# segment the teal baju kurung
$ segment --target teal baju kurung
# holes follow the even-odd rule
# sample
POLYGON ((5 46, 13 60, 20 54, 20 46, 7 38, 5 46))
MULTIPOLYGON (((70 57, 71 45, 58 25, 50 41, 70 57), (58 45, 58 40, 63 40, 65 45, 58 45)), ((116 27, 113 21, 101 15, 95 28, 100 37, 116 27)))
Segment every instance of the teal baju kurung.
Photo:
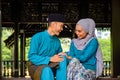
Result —
POLYGON ((98 48, 98 42, 96 38, 93 38, 85 47, 83 50, 78 50, 75 46, 73 42, 72 42, 70 47, 70 51, 69 55, 73 57, 73 58, 77 58, 82 64, 86 69, 90 69, 96 71, 96 52, 98 48))
MULTIPOLYGON (((46 29, 45 31, 41 32, 38 33, 33 36, 31 40, 29 53, 28 56, 29 59, 34 65, 39 66, 43 64, 48 65, 50 62, 50 58, 56 54, 60 53, 61 51, 62 53, 62 50, 60 42, 58 38, 54 36, 51 36, 47 31, 46 29)), ((59 67, 56 71, 56 80, 66 80, 66 64, 67 66, 66 62, 66 58, 65 56, 63 61, 59 63, 59 67)), ((54 80, 54 77, 53 72, 51 68, 51 67, 48 66, 46 67, 42 70, 42 73, 40 77, 42 77, 39 79, 44 80, 54 80)))
POLYGON ((74 44, 73 40, 71 43, 70 50, 71 51, 67 54, 71 56, 72 56, 73 59, 71 60, 70 61, 67 67, 67 80, 97 80, 95 79, 96 75, 95 77, 96 69, 96 61, 97 63, 96 56, 96 52, 98 48, 98 42, 96 38, 92 38, 82 50, 78 50, 74 44))

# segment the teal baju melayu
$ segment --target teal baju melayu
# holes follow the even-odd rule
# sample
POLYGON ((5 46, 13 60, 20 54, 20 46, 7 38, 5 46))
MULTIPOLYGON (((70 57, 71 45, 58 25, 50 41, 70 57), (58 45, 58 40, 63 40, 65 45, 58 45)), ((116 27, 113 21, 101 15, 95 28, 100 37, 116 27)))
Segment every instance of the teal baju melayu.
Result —
MULTIPOLYGON (((29 61, 33 63, 34 65, 39 66, 44 65, 42 64, 48 65, 50 62, 50 58, 56 54, 60 53, 61 51, 62 53, 62 50, 60 42, 58 38, 54 36, 51 36, 47 31, 46 29, 45 31, 41 32, 38 33, 33 36, 31 40, 29 53, 28 56, 29 61)), ((56 73, 56 80, 66 80, 66 66, 67 66, 66 62, 66 58, 65 56, 63 61, 59 63, 59 68, 57 68, 56 73)), ((42 71, 42 75, 41 73, 40 78, 42 80, 54 80, 55 75, 54 77, 53 72, 50 66, 46 66, 42 71)))

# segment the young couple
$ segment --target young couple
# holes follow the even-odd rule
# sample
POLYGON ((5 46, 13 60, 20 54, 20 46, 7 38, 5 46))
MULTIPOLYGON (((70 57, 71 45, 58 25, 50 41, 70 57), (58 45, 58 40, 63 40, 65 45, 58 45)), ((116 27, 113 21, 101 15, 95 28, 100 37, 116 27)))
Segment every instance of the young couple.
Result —
POLYGON ((87 18, 81 19, 76 23, 75 32, 77 38, 72 39, 69 52, 67 53, 62 52, 61 44, 59 39, 55 36, 58 36, 63 29, 65 19, 64 15, 60 14, 50 14, 48 17, 48 26, 47 30, 35 34, 31 39, 30 48, 28 56, 29 62, 29 73, 32 79, 35 80, 94 80, 99 76, 101 75, 103 66, 101 50, 100 51, 100 46, 97 39, 95 35, 95 23, 93 19, 87 18))

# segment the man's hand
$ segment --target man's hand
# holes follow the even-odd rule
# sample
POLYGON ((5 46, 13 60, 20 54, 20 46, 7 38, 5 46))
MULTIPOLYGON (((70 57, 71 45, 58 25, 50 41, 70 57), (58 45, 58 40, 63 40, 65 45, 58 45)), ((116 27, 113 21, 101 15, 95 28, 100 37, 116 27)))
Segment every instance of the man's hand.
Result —
POLYGON ((51 57, 50 61, 53 62, 59 62, 63 61, 63 58, 58 55, 53 55, 55 56, 51 57))

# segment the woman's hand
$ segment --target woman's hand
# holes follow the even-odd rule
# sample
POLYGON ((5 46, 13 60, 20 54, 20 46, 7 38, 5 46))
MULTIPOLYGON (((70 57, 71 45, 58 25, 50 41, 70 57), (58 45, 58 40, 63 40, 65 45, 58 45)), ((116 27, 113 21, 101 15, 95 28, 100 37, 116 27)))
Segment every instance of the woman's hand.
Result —
POLYGON ((68 59, 72 59, 72 57, 71 56, 67 56, 68 59))
POLYGON ((53 55, 55 56, 51 57, 50 61, 53 62, 59 62, 63 61, 63 58, 58 55, 53 55))
POLYGON ((59 56, 67 56, 67 54, 63 52, 58 53, 59 56))

